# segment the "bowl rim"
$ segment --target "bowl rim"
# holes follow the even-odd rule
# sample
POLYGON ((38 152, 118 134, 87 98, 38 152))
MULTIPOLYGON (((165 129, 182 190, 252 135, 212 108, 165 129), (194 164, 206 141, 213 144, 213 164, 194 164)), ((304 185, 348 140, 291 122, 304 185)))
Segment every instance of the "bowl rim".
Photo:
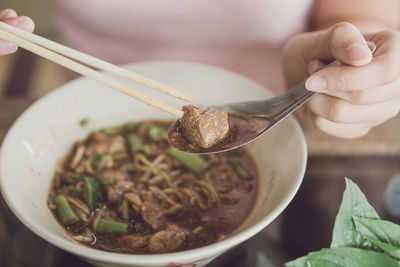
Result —
MULTIPOLYGON (((6 156, 3 147, 10 142, 11 137, 16 129, 22 122, 29 112, 38 106, 49 97, 53 97, 68 89, 73 83, 81 83, 79 81, 89 79, 84 77, 80 77, 64 84, 56 88, 38 99, 22 112, 14 122, 6 134, 0 147, 0 191, 6 203, 13 213, 20 221, 23 224, 34 233, 51 244, 70 253, 89 260, 121 264, 130 264, 134 263, 155 265, 159 264, 163 265, 169 258, 177 262, 200 261, 210 256, 210 253, 216 255, 232 247, 232 243, 235 245, 239 244, 258 233, 277 217, 287 206, 294 197, 298 190, 304 177, 307 163, 307 150, 306 139, 299 123, 291 114, 288 119, 293 123, 295 128, 299 135, 299 139, 302 150, 301 153, 301 166, 298 176, 299 177, 288 191, 287 196, 282 202, 270 211, 268 215, 252 226, 223 240, 209 245, 194 249, 177 252, 160 254, 127 254, 110 252, 87 247, 71 239, 66 239, 54 233, 47 231, 46 228, 31 222, 27 216, 23 215, 13 203, 5 189, 3 183, 4 177, 3 168, 3 161, 6 156), (194 253, 196 260, 192 261, 194 253)), ((264 86, 236 72, 212 65, 201 63, 181 61, 144 61, 122 66, 127 68, 136 66, 152 64, 181 64, 209 68, 213 68, 219 71, 237 75, 248 82, 267 90, 264 86)))

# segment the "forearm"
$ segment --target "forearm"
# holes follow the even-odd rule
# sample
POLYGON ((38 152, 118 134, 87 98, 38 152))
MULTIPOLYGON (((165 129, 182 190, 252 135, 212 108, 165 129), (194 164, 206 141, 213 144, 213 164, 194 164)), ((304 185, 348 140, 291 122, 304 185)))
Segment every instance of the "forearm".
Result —
POLYGON ((382 0, 378 1, 374 0, 316 0, 313 10, 311 23, 312 25, 312 29, 315 30, 327 28, 339 22, 346 21, 351 23, 357 26, 361 32, 373 32, 390 29, 399 29, 400 21, 400 0, 382 0))

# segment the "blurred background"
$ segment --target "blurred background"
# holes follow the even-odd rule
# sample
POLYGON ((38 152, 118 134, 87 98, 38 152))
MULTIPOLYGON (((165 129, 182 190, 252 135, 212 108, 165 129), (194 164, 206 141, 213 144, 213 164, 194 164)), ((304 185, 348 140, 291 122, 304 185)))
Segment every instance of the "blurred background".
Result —
MULTIPOLYGON (((15 95, 23 95, 30 98, 36 98, 48 92, 52 89, 65 82, 66 78, 59 66, 40 57, 34 56, 29 52, 20 49, 16 54, 1 57, 0 62, 0 95, 6 96, 15 95)), ((36 25, 35 32, 48 38, 53 39, 56 37, 48 1, 46 0, 37 0, 33 1, 25 0, 2 0, 0 4, 0 9, 9 8, 16 10, 18 14, 27 14, 34 19, 36 25)))
MULTIPOLYGON (((392 181, 395 194, 400 195, 400 179, 396 176, 400 168, 400 142, 398 136, 400 129, 400 121, 398 117, 375 129, 368 136, 352 141, 345 141, 322 134, 307 124, 303 125, 309 148, 309 157, 306 175, 300 190, 285 212, 260 234, 215 263, 212 267, 223 266, 281 266, 283 262, 304 255, 310 251, 329 246, 332 228, 344 187, 343 177, 347 176, 357 183, 368 199, 382 217, 400 223, 399 207, 389 208, 384 200, 388 182, 392 181)), ((15 54, 0 57, 0 144, 8 128, 21 112, 36 99, 69 80, 64 71, 57 65, 20 49, 15 54)), ((20 224, 7 207, 2 198, 0 209, 0 266, 90 266, 77 258, 56 248, 42 240, 20 224)), ((15 9, 17 13, 29 15, 36 23, 35 33, 54 40, 58 39, 47 0, 1 0, 0 9, 7 8, 15 9)))

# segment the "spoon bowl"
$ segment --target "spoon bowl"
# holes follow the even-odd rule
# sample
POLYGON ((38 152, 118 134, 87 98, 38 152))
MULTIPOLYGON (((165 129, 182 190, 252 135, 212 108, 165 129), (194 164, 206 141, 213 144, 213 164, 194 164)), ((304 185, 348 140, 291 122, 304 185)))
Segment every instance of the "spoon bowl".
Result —
POLYGON ((238 148, 251 142, 259 137, 296 110, 317 93, 309 91, 305 88, 305 80, 288 91, 278 96, 263 100, 255 101, 248 101, 209 106, 210 109, 222 111, 228 113, 228 117, 230 128, 228 135, 221 140, 206 148, 202 148, 191 144, 181 135, 181 128, 179 119, 170 126, 168 133, 168 137, 170 144, 181 151, 193 153, 220 153, 238 148))

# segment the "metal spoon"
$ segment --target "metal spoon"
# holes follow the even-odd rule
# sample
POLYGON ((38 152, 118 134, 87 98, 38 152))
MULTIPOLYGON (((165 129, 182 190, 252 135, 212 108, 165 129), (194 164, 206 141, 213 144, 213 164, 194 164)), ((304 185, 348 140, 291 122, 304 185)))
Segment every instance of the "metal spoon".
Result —
MULTIPOLYGON (((317 93, 309 91, 305 88, 305 80, 288 91, 278 96, 263 100, 232 103, 210 106, 210 109, 218 110, 229 113, 230 115, 239 114, 247 119, 242 120, 248 124, 242 124, 241 128, 245 128, 249 129, 247 136, 243 136, 243 130, 239 139, 231 138, 227 140, 222 140, 211 146, 205 149, 197 147, 183 145, 180 143, 170 138, 174 132, 179 132, 179 120, 172 124, 168 132, 169 140, 172 146, 185 152, 196 153, 216 153, 223 152, 238 148, 251 142, 269 130, 296 110, 317 93)), ((373 54, 376 48, 375 43, 367 42, 373 54)), ((337 60, 325 67, 327 68, 334 65, 341 65, 337 60)))

